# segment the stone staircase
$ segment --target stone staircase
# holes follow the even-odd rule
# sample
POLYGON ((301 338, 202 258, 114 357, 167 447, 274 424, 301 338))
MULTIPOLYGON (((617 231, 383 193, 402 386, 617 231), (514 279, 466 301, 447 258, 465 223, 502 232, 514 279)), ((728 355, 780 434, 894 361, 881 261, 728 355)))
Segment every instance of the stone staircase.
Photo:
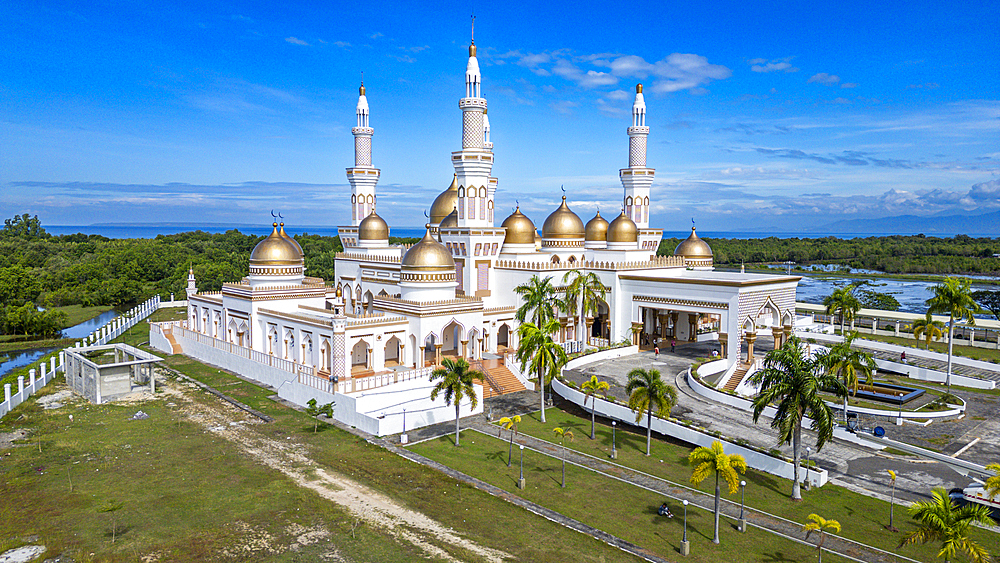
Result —
POLYGON ((480 371, 485 371, 489 376, 488 381, 479 381, 483 384, 484 392, 483 399, 489 398, 501 395, 525 390, 525 387, 509 369, 497 360, 486 360, 481 362, 477 362, 473 365, 473 369, 480 371))
POLYGON ((163 334, 170 344, 172 349, 172 354, 182 354, 182 347, 178 344, 170 331, 164 331, 163 334))
POLYGON ((734 392, 743 379, 746 375, 752 365, 751 363, 742 362, 734 374, 723 388, 723 391, 734 392))

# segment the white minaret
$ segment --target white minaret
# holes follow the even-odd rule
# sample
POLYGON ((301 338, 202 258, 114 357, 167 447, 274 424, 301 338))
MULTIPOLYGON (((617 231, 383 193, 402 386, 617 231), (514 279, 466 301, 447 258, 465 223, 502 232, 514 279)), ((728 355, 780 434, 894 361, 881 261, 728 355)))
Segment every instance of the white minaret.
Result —
POLYGON ((189 269, 189 275, 187 280, 187 284, 186 293, 188 299, 197 294, 196 280, 193 271, 193 267, 189 269))
POLYGON ((497 182, 496 178, 490 177, 493 163, 492 144, 489 140, 489 122, 486 116, 487 100, 481 96, 481 76, 473 37, 469 50, 469 57, 466 74, 466 96, 459 101, 459 106, 463 113, 462 151, 452 152, 452 161, 457 175, 458 191, 458 227, 493 227, 493 203, 497 182))
POLYGON ((356 226, 371 213, 375 206, 375 187, 379 178, 380 170, 372 166, 371 140, 374 132, 373 128, 369 126, 369 108, 365 92, 365 88, 362 81, 359 91, 359 98, 357 108, 357 126, 351 129, 355 139, 355 166, 347 169, 347 175, 351 188, 351 206, 352 226, 356 226))
POLYGON ((649 133, 649 127, 645 125, 646 109, 642 92, 642 84, 637 84, 636 89, 636 94, 632 112, 633 118, 632 125, 627 130, 629 138, 629 168, 620 170, 620 177, 624 190, 624 198, 623 202, 625 214, 633 220, 639 229, 649 229, 649 196, 650 188, 654 178, 655 170, 646 166, 646 159, 647 137, 649 133))

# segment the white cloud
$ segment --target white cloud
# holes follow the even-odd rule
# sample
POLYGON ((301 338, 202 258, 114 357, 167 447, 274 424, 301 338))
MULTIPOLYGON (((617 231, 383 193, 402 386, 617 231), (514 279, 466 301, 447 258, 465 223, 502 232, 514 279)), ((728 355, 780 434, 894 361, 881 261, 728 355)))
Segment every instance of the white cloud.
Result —
POLYGON ((575 102, 567 100, 560 100, 562 101, 553 102, 549 104, 550 108, 557 112, 562 114, 567 115, 572 113, 572 109, 579 106, 579 104, 575 102))
POLYGON ((369 34, 369 38, 374 40, 379 38, 384 37, 384 34, 380 32, 376 32, 370 35, 369 34))
POLYGON ((766 73, 782 71, 788 73, 800 71, 800 69, 791 65, 792 56, 779 59, 769 60, 761 58, 753 59, 747 62, 751 65, 751 71, 759 73, 766 73))
POLYGON ((808 79, 807 83, 818 83, 828 85, 832 85, 837 83, 840 81, 840 77, 836 75, 831 75, 827 73, 817 73, 808 79))
POLYGON ((624 90, 619 89, 609 92, 605 97, 610 100, 621 101, 628 100, 630 97, 630 93, 624 90))
POLYGON ((552 70, 552 73, 563 78, 574 82, 584 88, 591 88, 616 84, 618 82, 618 78, 609 73, 592 70, 584 71, 574 64, 565 59, 558 59, 552 70))
POLYGON ((307 46, 310 44, 305 41, 294 37, 288 37, 284 39, 286 40, 285 41, 291 44, 303 46, 307 46))
POLYGON ((856 88, 858 85, 857 83, 843 83, 842 85, 841 83, 841 88, 848 88, 848 89, 852 88, 856 88))
POLYGON ((334 44, 335 45, 342 48, 347 48, 351 46, 352 45, 348 42, 344 41, 335 41, 334 44))

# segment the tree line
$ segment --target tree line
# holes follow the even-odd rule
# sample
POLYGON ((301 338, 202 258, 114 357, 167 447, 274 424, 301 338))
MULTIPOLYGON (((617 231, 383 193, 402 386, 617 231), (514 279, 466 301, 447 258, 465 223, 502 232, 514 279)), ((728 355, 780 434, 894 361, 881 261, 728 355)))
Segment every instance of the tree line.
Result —
MULTIPOLYGON (((798 265, 830 264, 859 269, 875 270, 891 273, 932 274, 987 274, 1000 272, 1000 241, 989 237, 975 238, 963 234, 948 238, 929 237, 920 234, 911 236, 877 236, 848 239, 834 237, 812 238, 785 238, 769 237, 753 239, 704 238, 713 250, 715 264, 728 266, 773 264, 791 261, 798 265)), ((682 239, 670 238, 661 240, 657 255, 670 255, 682 239)))

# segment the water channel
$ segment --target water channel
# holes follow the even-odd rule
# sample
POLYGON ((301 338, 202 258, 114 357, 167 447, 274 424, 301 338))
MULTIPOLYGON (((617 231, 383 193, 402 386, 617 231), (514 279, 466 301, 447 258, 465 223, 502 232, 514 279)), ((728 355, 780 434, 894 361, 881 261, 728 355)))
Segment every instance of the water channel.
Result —
MULTIPOLYGON (((41 348, 30 348, 30 341, 24 343, 25 349, 6 352, 0 352, 0 379, 12 371, 35 362, 50 352, 56 349, 55 347, 41 348)), ((120 314, 115 310, 110 310, 93 318, 62 330, 62 338, 83 338, 104 325, 120 314)))

